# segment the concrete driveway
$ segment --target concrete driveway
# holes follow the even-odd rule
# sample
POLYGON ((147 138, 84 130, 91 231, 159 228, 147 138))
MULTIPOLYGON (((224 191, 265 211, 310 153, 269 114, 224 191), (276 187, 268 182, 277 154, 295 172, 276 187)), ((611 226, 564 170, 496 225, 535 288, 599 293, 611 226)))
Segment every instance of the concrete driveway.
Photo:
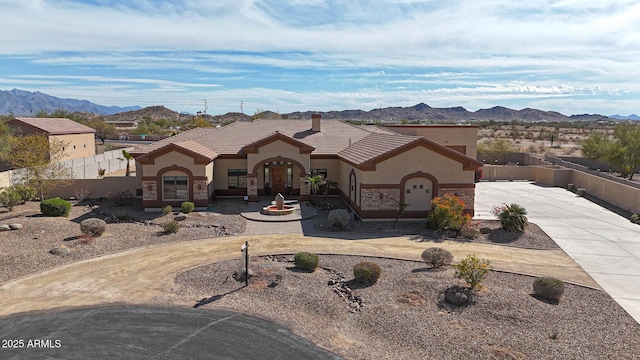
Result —
POLYGON ((570 256, 611 296, 637 321, 640 322, 640 226, 590 201, 562 188, 546 187, 529 182, 482 182, 477 184, 476 190, 475 207, 476 217, 481 219, 496 218, 490 213, 493 206, 505 203, 518 203, 526 208, 529 221, 538 225, 570 256))

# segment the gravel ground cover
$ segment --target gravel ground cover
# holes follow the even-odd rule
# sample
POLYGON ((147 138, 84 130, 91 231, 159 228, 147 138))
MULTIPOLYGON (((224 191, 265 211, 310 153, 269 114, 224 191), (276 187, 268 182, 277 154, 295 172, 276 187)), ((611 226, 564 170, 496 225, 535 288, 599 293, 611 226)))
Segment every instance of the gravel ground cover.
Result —
MULTIPOLYGON (((455 307, 443 301, 443 290, 458 283, 450 267, 440 271, 430 271, 420 262, 368 258, 382 267, 382 279, 376 284, 367 288, 352 284, 352 265, 367 258, 348 256, 321 256, 321 268, 313 273, 299 272, 292 268, 291 256, 252 258, 253 277, 248 288, 244 288, 231 275, 241 266, 238 261, 210 264, 179 274, 166 299, 173 303, 229 308, 276 321, 293 329, 296 333, 346 357, 354 359, 467 358, 526 359, 548 358, 633 359, 640 351, 640 326, 630 317, 604 292, 568 284, 563 300, 556 306, 531 297, 532 277, 495 272, 489 275, 474 304, 464 307, 455 307), (342 298, 328 282, 343 280, 363 302, 361 308, 342 298)), ((0 232, 0 282, 76 261, 141 246, 210 237, 242 234, 247 221, 237 214, 245 204, 236 200, 216 200, 215 211, 190 213, 177 234, 163 235, 161 224, 174 218, 175 214, 145 213, 138 204, 120 207, 106 200, 75 205, 69 218, 41 217, 38 202, 16 207, 12 213, 0 208, 0 224, 22 223, 24 229, 0 232), (90 217, 104 218, 108 224, 104 235, 84 245, 80 238, 80 221, 90 217), (62 256, 50 254, 50 249, 66 247, 69 254, 62 256)), ((425 230, 423 222, 399 222, 395 230, 392 223, 366 223, 354 221, 347 232, 387 236, 410 234, 418 241, 438 242, 448 238, 425 230)), ((520 236, 500 232, 497 220, 477 224, 494 230, 474 240, 521 247, 556 248, 555 243, 533 224, 520 236)), ((320 232, 332 231, 326 219, 329 210, 323 210, 312 220, 314 229, 320 232)))
POLYGON ((73 206, 69 217, 65 218, 46 217, 41 215, 38 201, 17 206, 12 213, 0 208, 0 224, 22 223, 23 228, 19 230, 0 232, 0 283, 39 271, 93 257, 143 246, 179 241, 240 234, 246 228, 246 220, 239 215, 227 212, 196 212, 188 214, 186 220, 180 222, 181 227, 176 234, 163 234, 162 223, 173 220, 175 214, 145 213, 137 202, 126 206, 117 206, 107 200, 78 204, 73 206), (80 221, 93 217, 100 218, 108 222, 105 234, 87 243, 83 242, 81 238, 80 221), (50 254, 51 249, 57 249, 62 255, 50 254))
POLYGON ((203 266, 177 275, 173 292, 176 298, 190 301, 196 306, 228 308, 275 321, 292 329, 296 333, 346 358, 353 359, 577 359, 634 359, 640 352, 640 326, 604 292, 568 284, 560 303, 552 304, 532 296, 532 277, 496 272, 488 274, 473 304, 462 307, 451 305, 444 301, 444 292, 448 287, 462 284, 454 276, 454 271, 450 266, 440 270, 429 270, 420 262, 349 256, 320 256, 320 268, 313 273, 300 272, 293 268, 292 256, 251 258, 251 268, 254 273, 247 288, 233 278, 232 273, 242 265, 236 260, 203 266), (381 266, 382 274, 378 283, 367 287, 354 284, 352 266, 361 261, 373 261, 381 266), (328 284, 341 276, 362 301, 362 307, 358 310, 334 291, 334 286, 328 284))
MULTIPOLYGON (((359 234, 369 234, 377 236, 385 236, 410 235, 413 240, 423 242, 440 242, 446 240, 451 240, 463 242, 469 242, 473 241, 525 248, 542 249, 559 249, 558 245, 535 224, 529 224, 525 233, 510 232, 500 229, 500 220, 491 220, 473 221, 475 229, 488 228, 491 232, 484 234, 480 234, 474 239, 455 237, 427 229, 424 221, 401 221, 396 222, 392 221, 377 221, 373 222, 353 221, 349 224, 349 228, 345 232, 359 234)), ((343 232, 333 230, 330 223, 327 219, 328 213, 332 210, 324 209, 319 211, 318 215, 312 219, 314 230, 320 232, 343 232)), ((346 208, 344 202, 336 198, 329 198, 327 204, 331 209, 346 208)))

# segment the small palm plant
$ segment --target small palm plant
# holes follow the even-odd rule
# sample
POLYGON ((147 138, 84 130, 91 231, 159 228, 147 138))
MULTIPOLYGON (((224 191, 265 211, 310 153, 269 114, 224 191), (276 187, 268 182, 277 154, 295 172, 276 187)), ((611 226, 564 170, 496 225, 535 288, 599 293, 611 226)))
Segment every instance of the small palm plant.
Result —
POLYGON ((524 232, 525 228, 528 224, 528 220, 526 216, 527 213, 525 208, 517 204, 510 204, 504 206, 501 211, 497 214, 500 220, 502 229, 507 231, 516 232, 524 232))

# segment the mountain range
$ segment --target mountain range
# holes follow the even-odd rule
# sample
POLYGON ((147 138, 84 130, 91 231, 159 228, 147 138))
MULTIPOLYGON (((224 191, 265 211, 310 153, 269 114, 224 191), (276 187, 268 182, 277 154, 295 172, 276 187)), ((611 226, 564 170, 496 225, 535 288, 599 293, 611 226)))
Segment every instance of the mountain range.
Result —
MULTIPOLYGON (((488 109, 482 109, 472 112, 462 107, 437 108, 421 103, 410 107, 391 107, 374 109, 369 111, 359 110, 349 110, 320 112, 310 111, 279 114, 268 111, 252 116, 256 118, 274 118, 307 119, 313 114, 319 113, 326 119, 350 120, 371 122, 380 121, 408 122, 421 121, 442 122, 493 121, 546 121, 550 122, 561 121, 591 121, 617 119, 625 119, 640 120, 639 116, 633 114, 626 117, 618 115, 607 116, 596 114, 565 115, 554 111, 546 111, 528 108, 516 110, 500 106, 496 106, 488 109)), ((59 109, 71 112, 85 113, 106 116, 112 120, 130 120, 139 119, 146 116, 156 119, 180 119, 191 118, 191 114, 179 113, 161 106, 148 107, 143 109, 139 106, 123 107, 97 105, 86 100, 68 99, 62 99, 39 92, 30 92, 17 89, 6 91, 0 90, 0 115, 31 116, 42 110, 51 113, 59 109)), ((223 122, 250 118, 247 114, 229 113, 224 115, 207 115, 208 119, 215 122, 223 122)))
POLYGON ((0 90, 0 115, 5 115, 12 114, 16 116, 31 116, 36 114, 41 111, 45 111, 51 113, 58 109, 70 112, 80 112, 91 113, 99 115, 109 115, 121 112, 140 109, 142 107, 136 106, 129 107, 107 106, 98 105, 85 100, 67 99, 63 99, 39 92, 32 92, 16 89, 6 91, 0 90))

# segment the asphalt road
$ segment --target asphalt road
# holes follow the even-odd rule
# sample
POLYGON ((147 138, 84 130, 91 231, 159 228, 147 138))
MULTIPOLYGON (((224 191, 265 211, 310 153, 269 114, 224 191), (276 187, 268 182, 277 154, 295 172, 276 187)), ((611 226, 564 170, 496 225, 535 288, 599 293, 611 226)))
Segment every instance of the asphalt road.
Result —
POLYGON ((0 359, 247 359, 340 359, 339 357, 317 346, 272 322, 234 312, 202 309, 122 306, 115 307, 108 306, 95 308, 83 308, 57 312, 46 312, 19 314, 0 318, 0 359))

